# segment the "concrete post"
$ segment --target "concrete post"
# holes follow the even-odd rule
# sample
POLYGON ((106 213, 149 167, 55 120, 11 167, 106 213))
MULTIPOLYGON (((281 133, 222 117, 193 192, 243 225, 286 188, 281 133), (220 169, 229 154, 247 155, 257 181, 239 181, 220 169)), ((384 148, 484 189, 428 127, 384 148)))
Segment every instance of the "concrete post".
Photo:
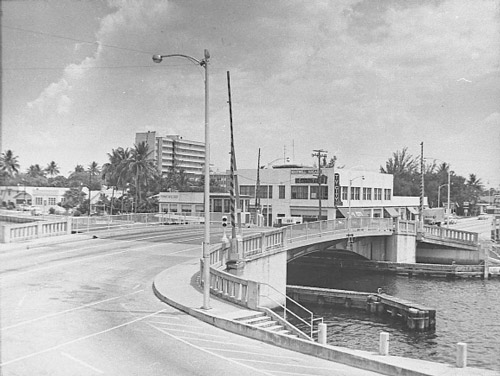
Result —
POLYGON ((457 368, 465 368, 467 365, 467 344, 465 343, 457 343, 456 364, 457 368))
POLYGON ((319 333, 318 334, 318 343, 324 345, 328 344, 327 343, 327 324, 323 323, 319 323, 321 324, 318 324, 319 333))
POLYGON ((380 334, 379 345, 379 354, 382 355, 387 356, 389 352, 389 333, 385 332, 381 332, 380 334))

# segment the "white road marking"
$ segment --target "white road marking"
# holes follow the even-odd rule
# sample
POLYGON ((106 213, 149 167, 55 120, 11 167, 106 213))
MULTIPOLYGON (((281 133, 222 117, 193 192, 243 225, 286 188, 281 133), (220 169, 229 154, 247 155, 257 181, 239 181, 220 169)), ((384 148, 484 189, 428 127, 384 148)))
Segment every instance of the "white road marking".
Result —
POLYGON ((18 304, 18 307, 21 307, 23 305, 24 301, 27 296, 27 294, 25 294, 20 300, 18 304))
POLYGON ((124 327, 153 316, 166 311, 166 309, 163 309, 144 316, 124 323, 107 329, 102 331, 98 332, 68 341, 52 347, 42 350, 20 357, 6 361, 0 364, 0 366, 4 366, 27 359, 39 355, 55 350, 68 345, 88 339, 124 327))
MULTIPOLYGON (((170 332, 180 332, 186 334, 195 334, 210 337, 219 338, 223 338, 221 339, 228 338, 225 336, 217 335, 213 334, 203 333, 200 334, 200 332, 190 331, 182 329, 168 328, 164 328, 164 329, 169 331, 170 332)), ((158 326, 157 329, 160 329, 158 326)))
POLYGON ((209 351, 201 347, 195 345, 185 340, 170 333, 166 332, 163 329, 152 327, 168 336, 186 344, 187 345, 218 358, 234 363, 240 366, 248 368, 258 373, 270 376, 274 376, 273 374, 256 368, 251 366, 234 360, 211 351, 209 351))
POLYGON ((332 368, 328 367, 320 367, 312 366, 307 364, 305 365, 285 363, 273 362, 259 360, 247 359, 243 359, 233 358, 237 361, 242 361, 266 364, 275 365, 285 366, 306 368, 309 369, 328 370, 332 370, 332 368))
POLYGON ((102 374, 104 374, 105 373, 101 370, 92 366, 89 364, 67 353, 63 352, 61 352, 61 356, 62 355, 84 366, 94 371, 95 372, 102 374))
POLYGON ((210 350, 226 352, 239 353, 241 354, 252 355, 264 356, 274 358, 291 359, 296 361, 297 357, 275 355, 267 353, 252 352, 246 351, 237 350, 220 348, 211 348, 205 347, 205 349, 210 350))
MULTIPOLYGON (((180 336, 177 338, 184 340, 189 341, 187 340, 206 342, 218 344, 221 344, 234 346, 238 346, 253 347, 260 348, 260 346, 256 345, 242 345, 238 343, 231 342, 225 341, 218 341, 200 338, 194 337, 188 337, 180 336)), ((155 328, 165 333, 170 335, 172 333, 168 333, 164 330, 166 329, 159 328, 155 328)))
POLYGON ((23 321, 6 327, 2 327, 0 330, 1 331, 14 328, 20 326, 48 318, 60 315, 74 311, 86 308, 103 303, 119 299, 132 295, 146 291, 144 290, 140 290, 132 293, 126 294, 121 296, 110 298, 103 300, 87 304, 77 307, 62 311, 53 313, 38 317, 34 319, 23 321))

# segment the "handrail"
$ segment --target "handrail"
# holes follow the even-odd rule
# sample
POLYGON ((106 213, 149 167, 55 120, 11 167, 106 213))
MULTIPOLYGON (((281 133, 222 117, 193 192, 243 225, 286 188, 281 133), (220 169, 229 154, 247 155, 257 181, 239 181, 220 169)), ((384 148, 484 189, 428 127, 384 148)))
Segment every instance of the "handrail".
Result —
POLYGON ((280 295, 285 298, 285 305, 275 300, 269 296, 264 296, 282 308, 284 313, 284 319, 286 320, 287 311, 288 312, 297 319, 308 327, 310 334, 308 335, 301 330, 297 328, 295 328, 311 339, 314 339, 314 334, 318 332, 318 330, 314 330, 314 324, 323 322, 323 317, 314 318, 313 312, 308 309, 288 296, 267 283, 263 282, 259 282, 260 285, 264 285, 270 288, 276 292, 280 295), (286 307, 286 303, 287 299, 309 314, 310 318, 309 323, 304 319, 286 307))

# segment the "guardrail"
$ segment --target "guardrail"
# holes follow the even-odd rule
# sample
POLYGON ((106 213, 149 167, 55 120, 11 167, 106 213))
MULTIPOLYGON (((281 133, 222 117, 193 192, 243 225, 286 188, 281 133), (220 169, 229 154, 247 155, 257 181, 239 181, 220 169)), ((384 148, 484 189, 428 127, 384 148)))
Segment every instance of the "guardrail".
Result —
POLYGON ((437 226, 424 225, 424 237, 445 240, 451 240, 459 242, 473 245, 477 245, 479 242, 479 234, 477 233, 460 230, 455 229, 445 228, 437 226))

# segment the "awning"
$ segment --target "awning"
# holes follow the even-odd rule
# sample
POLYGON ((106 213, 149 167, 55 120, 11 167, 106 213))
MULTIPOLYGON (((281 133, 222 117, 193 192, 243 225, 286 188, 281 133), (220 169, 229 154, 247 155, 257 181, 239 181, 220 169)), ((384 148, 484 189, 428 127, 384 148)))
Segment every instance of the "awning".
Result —
POLYGON ((385 209, 385 211, 390 215, 388 216, 395 217, 399 217, 399 214, 397 210, 393 208, 387 207, 383 209, 385 209))
POLYGON ((348 218, 349 214, 349 212, 347 208, 343 208, 339 207, 336 209, 342 214, 344 218, 348 218))
POLYGON ((418 215, 419 213, 418 209, 417 209, 413 207, 407 207, 408 210, 411 214, 418 215))
MULTIPOLYGON (((365 215, 363 210, 361 209, 355 208, 351 208, 351 217, 364 217, 365 215)), ((337 207, 337 210, 342 214, 344 218, 348 218, 349 216, 349 209, 344 207, 337 207)))

